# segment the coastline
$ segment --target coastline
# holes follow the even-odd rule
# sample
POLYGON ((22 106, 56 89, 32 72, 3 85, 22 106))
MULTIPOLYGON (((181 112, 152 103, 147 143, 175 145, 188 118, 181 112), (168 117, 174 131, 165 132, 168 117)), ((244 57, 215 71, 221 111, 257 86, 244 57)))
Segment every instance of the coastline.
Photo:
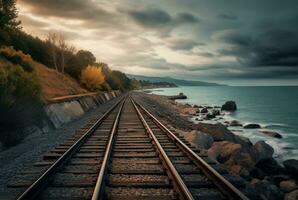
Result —
MULTIPOLYGON (((241 122, 233 120, 228 122, 225 116, 229 116, 229 112, 221 112, 221 106, 215 106, 182 104, 168 98, 167 96, 152 94, 137 93, 135 95, 137 100, 141 101, 150 111, 157 115, 160 119, 166 123, 172 124, 172 129, 178 132, 185 137, 185 139, 202 150, 207 152, 209 156, 215 161, 223 165, 234 175, 240 176, 249 182, 252 187, 258 191, 262 196, 262 191, 266 193, 265 199, 286 199, 294 195, 298 195, 297 176, 294 172, 288 169, 287 163, 282 160, 276 160, 276 156, 273 149, 267 141, 255 141, 251 142, 250 138, 243 136, 243 128, 241 122), (206 119, 207 113, 216 112, 216 116, 209 116, 211 119, 206 119), (207 112, 201 113, 206 107, 207 112), (230 126, 231 121, 235 124, 230 126)), ((273 141, 278 141, 275 135, 271 135, 273 141)))

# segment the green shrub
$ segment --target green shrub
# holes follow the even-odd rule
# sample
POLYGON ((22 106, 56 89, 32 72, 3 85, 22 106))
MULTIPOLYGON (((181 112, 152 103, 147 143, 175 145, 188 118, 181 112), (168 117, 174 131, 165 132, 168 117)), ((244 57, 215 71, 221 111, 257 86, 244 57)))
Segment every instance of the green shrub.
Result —
POLYGON ((42 103, 40 96, 40 88, 36 77, 34 73, 27 72, 19 66, 6 66, 0 68, 0 136, 0 142, 5 146, 10 146, 15 144, 22 140, 25 136, 24 130, 30 125, 34 124, 36 125, 40 124, 40 119, 42 119, 43 112, 42 103))
POLYGON ((118 90, 125 91, 130 89, 130 79, 123 73, 119 71, 111 71, 108 75, 107 79, 107 83, 110 85, 113 90, 118 90))

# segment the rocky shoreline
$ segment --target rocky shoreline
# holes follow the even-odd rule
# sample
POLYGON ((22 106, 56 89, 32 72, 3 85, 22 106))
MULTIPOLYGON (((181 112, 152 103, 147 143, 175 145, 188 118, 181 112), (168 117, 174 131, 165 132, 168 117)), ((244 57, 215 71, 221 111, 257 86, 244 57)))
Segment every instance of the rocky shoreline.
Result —
MULTIPOLYGON (((169 122, 175 130, 185 137, 190 142, 203 151, 207 152, 208 156, 216 162, 224 166, 231 174, 239 176, 246 180, 251 187, 258 193, 261 199, 276 200, 294 200, 298 199, 298 160, 292 159, 283 161, 282 163, 277 162, 273 156, 274 150, 271 146, 264 141, 259 141, 253 144, 250 139, 239 134, 235 134, 227 127, 241 127, 245 129, 255 129, 260 128, 260 124, 243 124, 237 120, 229 121, 223 121, 223 116, 226 111, 233 111, 237 109, 236 103, 231 101, 226 103, 222 106, 214 106, 216 107, 207 106, 183 104, 178 103, 164 96, 151 94, 137 93, 135 98, 143 103, 145 107, 158 116, 165 123, 169 122)), ((260 131, 260 133, 271 137, 278 138, 282 137, 279 133, 272 131, 260 131)))

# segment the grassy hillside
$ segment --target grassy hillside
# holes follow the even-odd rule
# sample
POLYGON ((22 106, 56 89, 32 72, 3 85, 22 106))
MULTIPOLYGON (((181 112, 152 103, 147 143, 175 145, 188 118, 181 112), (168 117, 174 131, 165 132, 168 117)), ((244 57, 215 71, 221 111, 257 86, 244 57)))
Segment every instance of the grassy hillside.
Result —
POLYGON ((46 99, 63 96, 78 94, 89 92, 86 89, 82 88, 80 84, 74 79, 68 75, 67 74, 63 74, 52 69, 48 68, 47 68, 43 65, 36 62, 34 62, 33 65, 35 71, 37 75, 39 83, 41 87, 42 96, 46 99))
MULTIPOLYGON (((36 76, 38 81, 38 85, 40 86, 42 98, 45 100, 56 97, 63 96, 78 94, 89 92, 86 89, 82 88, 82 86, 74 79, 68 75, 67 74, 63 74, 52 69, 48 68, 41 64, 32 60, 30 63, 36 76)), ((2 68, 6 66, 17 68, 18 64, 13 63, 9 61, 2 57, 1 59, 0 57, 0 68, 2 68)))

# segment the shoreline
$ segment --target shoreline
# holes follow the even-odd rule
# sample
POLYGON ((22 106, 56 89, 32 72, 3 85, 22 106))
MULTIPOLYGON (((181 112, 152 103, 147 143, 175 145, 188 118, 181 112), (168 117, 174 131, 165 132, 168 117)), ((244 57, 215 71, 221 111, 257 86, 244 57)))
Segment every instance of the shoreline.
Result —
MULTIPOLYGON (((272 137, 272 139, 268 138, 266 142, 262 141, 257 141, 251 142, 250 138, 244 136, 239 124, 235 124, 240 122, 235 123, 231 130, 226 124, 231 122, 224 123, 226 120, 224 116, 228 114, 222 114, 220 107, 183 104, 167 98, 167 96, 154 94, 137 93, 135 95, 137 100, 142 101, 142 104, 150 111, 159 117, 162 122, 172 124, 172 129, 176 131, 191 143, 207 153, 213 160, 223 165, 233 174, 241 177, 248 181, 251 186, 263 195, 262 192, 266 192, 265 199, 288 199, 294 195, 298 195, 298 181, 297 170, 294 174, 289 169, 286 162, 281 161, 277 162, 275 157, 273 156, 274 150, 267 142, 270 140, 275 140, 278 142, 280 139, 272 137), (196 120, 195 119, 206 115, 213 110, 220 110, 215 116, 211 116, 211 119, 207 120, 202 119, 196 120), (201 113, 202 109, 207 107, 207 112, 201 113), (238 129, 239 133, 234 132, 238 129)), ((247 130, 256 130, 254 129, 244 129, 247 130)), ((298 171, 297 160, 296 165, 298 171)))
MULTIPOLYGON (((209 120, 204 119, 203 122, 211 122, 215 121, 227 125, 224 121, 237 121, 243 125, 248 124, 256 124, 260 125, 260 129, 245 129, 240 126, 233 127, 228 125, 228 129, 237 134, 241 136, 249 137, 252 141, 254 143, 261 140, 264 140, 274 148, 274 157, 280 162, 287 159, 298 159, 298 149, 297 147, 298 137, 296 132, 298 127, 295 126, 292 120, 289 124, 285 121, 277 121, 275 116, 272 122, 270 116, 260 116, 260 113, 256 113, 256 115, 254 115, 256 111, 255 108, 247 107, 247 105, 240 104, 240 109, 235 112, 225 112, 221 119, 216 118, 209 120), (267 132, 276 133, 283 138, 276 138, 269 135, 271 134, 265 134, 262 132, 267 132), (251 109, 253 110, 246 110, 251 109)), ((205 103, 208 98, 204 98, 200 100, 198 105, 211 108, 216 107, 220 108, 224 101, 220 102, 220 100, 211 100, 213 102, 205 103)), ((182 87, 181 90, 166 90, 169 88, 164 88, 161 93, 159 90, 154 90, 149 94, 158 95, 173 95, 183 91, 184 93, 185 91, 182 87)), ((198 95, 190 95, 190 99, 182 100, 177 101, 178 104, 189 105, 193 106, 198 103, 198 95)), ((194 119, 199 117, 194 115, 190 118, 193 118, 192 122, 199 123, 194 119)), ((227 97, 223 96, 218 96, 222 99, 229 99, 227 97)), ((289 116, 283 115, 279 117, 283 116, 286 118, 289 116)), ((243 87, 241 86, 235 86, 238 87, 243 87)), ((263 110, 259 107, 258 109, 263 110)))

